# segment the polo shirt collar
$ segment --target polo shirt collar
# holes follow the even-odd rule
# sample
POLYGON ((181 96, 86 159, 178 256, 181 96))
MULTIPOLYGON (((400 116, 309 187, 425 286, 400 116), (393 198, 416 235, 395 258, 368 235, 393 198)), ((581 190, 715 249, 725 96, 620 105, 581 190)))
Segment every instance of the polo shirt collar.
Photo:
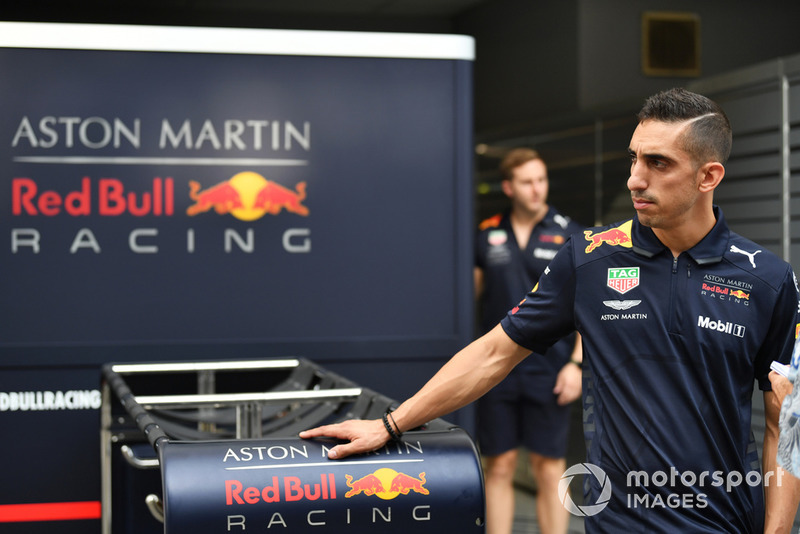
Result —
MULTIPOLYGON (((696 245, 686 252, 698 265, 717 263, 721 261, 728 246, 730 232, 721 209, 717 206, 713 206, 716 223, 709 233, 696 245)), ((659 240, 651 229, 641 224, 638 220, 638 216, 634 216, 631 235, 634 252, 645 257, 652 257, 668 249, 659 240)))

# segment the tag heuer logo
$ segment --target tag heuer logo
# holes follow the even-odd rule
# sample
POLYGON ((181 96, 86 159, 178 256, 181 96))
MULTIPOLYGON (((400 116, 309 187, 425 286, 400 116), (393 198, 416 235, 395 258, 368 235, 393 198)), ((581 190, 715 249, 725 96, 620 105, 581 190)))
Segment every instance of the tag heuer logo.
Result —
POLYGON ((624 267, 620 268, 609 268, 608 271, 607 286, 622 294, 623 294, 638 286, 640 278, 640 271, 639 267, 624 267))

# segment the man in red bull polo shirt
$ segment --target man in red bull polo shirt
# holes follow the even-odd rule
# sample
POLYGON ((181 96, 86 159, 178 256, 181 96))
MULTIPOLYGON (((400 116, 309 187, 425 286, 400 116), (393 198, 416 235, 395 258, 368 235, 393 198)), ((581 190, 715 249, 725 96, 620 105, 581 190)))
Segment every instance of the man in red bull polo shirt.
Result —
POLYGON ((790 362, 798 313, 798 296, 791 267, 772 253, 728 229, 722 211, 713 204, 713 194, 723 178, 732 140, 730 124, 721 107, 708 99, 680 88, 656 94, 645 102, 629 146, 631 166, 628 184, 636 216, 631 220, 590 231, 583 242, 575 235, 558 253, 535 289, 492 330, 456 354, 418 393, 398 407, 389 420, 349 421, 304 432, 301 437, 330 436, 350 441, 330 449, 331 459, 374 450, 402 432, 459 408, 483 395, 529 354, 541 351, 575 328, 583 335, 583 395, 588 463, 593 468, 584 502, 593 505, 604 502, 585 518, 586 533, 789 533, 800 498, 798 481, 783 472, 776 462, 779 405, 768 378, 771 361, 790 362), (750 425, 753 382, 763 391, 766 418, 762 474, 750 425), (602 243, 587 252, 593 235, 617 227, 630 239, 602 243), (747 292, 749 299, 719 298, 720 292, 704 289, 703 285, 747 292))

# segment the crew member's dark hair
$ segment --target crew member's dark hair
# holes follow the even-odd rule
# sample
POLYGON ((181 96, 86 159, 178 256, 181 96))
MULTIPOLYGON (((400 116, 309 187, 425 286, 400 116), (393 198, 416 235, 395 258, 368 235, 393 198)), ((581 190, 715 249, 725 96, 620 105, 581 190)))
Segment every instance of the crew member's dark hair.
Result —
POLYGON ((653 120, 665 122, 677 122, 692 121, 684 136, 684 148, 698 166, 710 161, 715 161, 725 164, 730 154, 732 141, 732 132, 729 120, 720 106, 709 98, 680 88, 674 88, 656 94, 647 99, 637 117, 640 123, 647 120, 653 120))
POLYGON ((513 175, 513 170, 518 167, 532 160, 542 160, 540 154, 535 150, 523 147, 510 150, 504 157, 499 165, 499 169, 504 180, 511 180, 513 175))

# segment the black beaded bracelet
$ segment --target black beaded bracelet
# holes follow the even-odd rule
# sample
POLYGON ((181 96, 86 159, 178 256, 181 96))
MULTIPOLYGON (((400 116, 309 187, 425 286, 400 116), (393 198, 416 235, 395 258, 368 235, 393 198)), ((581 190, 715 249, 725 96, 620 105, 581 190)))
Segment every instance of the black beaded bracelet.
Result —
POLYGON ((398 438, 402 437, 403 433, 400 429, 399 425, 396 422, 392 414, 391 410, 387 411, 387 413, 389 418, 393 424, 396 430, 398 438))
POLYGON ((400 436, 391 426, 388 419, 388 414, 384 413, 382 417, 382 420, 385 427, 391 438, 396 441, 400 439, 400 436))

